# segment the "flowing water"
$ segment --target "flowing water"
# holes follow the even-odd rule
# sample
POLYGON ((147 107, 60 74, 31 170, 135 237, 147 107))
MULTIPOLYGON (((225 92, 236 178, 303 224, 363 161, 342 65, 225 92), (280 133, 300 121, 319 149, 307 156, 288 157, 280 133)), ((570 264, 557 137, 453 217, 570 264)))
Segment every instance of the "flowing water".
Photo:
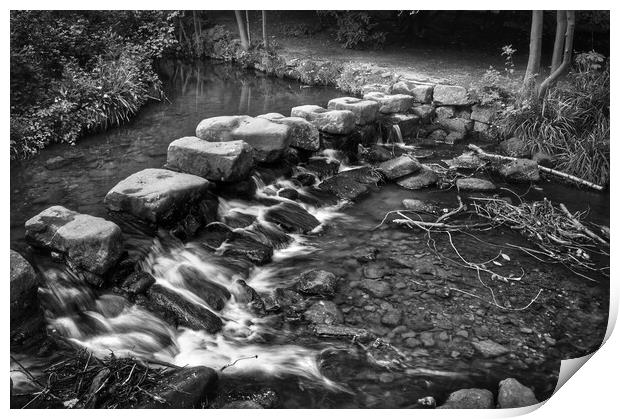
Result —
MULTIPOLYGON (((607 284, 589 284, 559 266, 544 264, 505 245, 526 243, 517 233, 501 230, 454 237, 454 250, 446 236, 431 242, 423 234, 390 224, 377 228, 387 212, 401 207, 403 198, 418 198, 442 208, 456 207, 456 191, 409 191, 388 184, 352 206, 326 201, 285 178, 266 179, 257 174, 254 179, 258 190, 254 199, 220 198, 219 218, 256 217, 261 227, 258 234, 275 248, 272 263, 254 267, 222 256, 224 247, 215 252, 206 249, 199 238, 183 244, 165 235, 146 237, 127 233, 128 248, 142 254, 141 268, 181 298, 215 312, 223 321, 223 331, 213 334, 201 330, 175 329, 142 306, 110 291, 96 291, 80 282, 72 273, 40 254, 33 261, 46 280, 40 292, 50 329, 102 357, 111 353, 185 365, 206 365, 222 372, 220 402, 273 388, 282 407, 413 407, 417 399, 431 395, 440 399, 452 390, 476 385, 496 391, 498 381, 511 375, 535 388, 539 397, 547 397, 553 389, 560 359, 594 348, 605 333, 607 284), (275 289, 292 286, 297 275, 311 268, 330 270, 341 278, 336 302, 347 325, 366 329, 382 339, 373 344, 318 337, 302 320, 273 315, 261 316, 246 305, 247 292, 238 281, 243 280, 264 297, 275 289), (269 200, 290 201, 271 192, 279 188, 297 189, 302 206, 322 223, 308 235, 294 234, 289 241, 281 229, 262 218, 269 200), (472 272, 457 263, 459 254, 468 260, 490 260, 500 249, 511 257, 502 270, 526 273, 521 283, 492 284, 499 302, 513 310, 497 310, 462 291, 491 300, 472 272), (500 341, 515 348, 516 356, 487 359, 466 351, 466 344, 473 335, 500 341), (232 295, 222 309, 212 308, 200 285, 190 277, 205 277, 232 295), (363 277, 376 277, 377 270, 393 290, 379 299, 360 290, 363 277), (417 347, 411 344, 415 322, 433 322, 428 329, 436 342, 417 347), (401 313, 405 326, 395 327, 381 316, 394 311, 401 313), (367 264, 354 255, 370 253, 378 254, 367 264), (519 311, 540 292, 532 311, 519 311), (580 307, 591 317, 580 317, 571 307, 580 307), (450 300, 440 296, 448 289, 450 300), (582 335, 578 329, 591 329, 582 335)), ((53 145, 31 160, 11 166, 11 245, 18 250, 24 248, 23 222, 50 205, 62 205, 80 212, 106 217, 102 200, 108 190, 125 177, 146 167, 162 167, 170 140, 192 134, 199 120, 211 116, 276 112, 288 115, 291 107, 306 104, 325 105, 329 99, 342 95, 332 88, 307 88, 291 81, 273 79, 220 64, 202 63, 191 66, 161 66, 167 78, 167 101, 147 106, 129 125, 84 139, 76 146, 53 145), (51 160, 60 155, 64 160, 60 165, 51 160)), ((609 225, 609 196, 547 182, 534 189, 515 188, 525 199, 564 202, 571 211, 589 209, 591 220, 609 225)), ((436 158, 454 154, 453 148, 436 149, 436 158)), ((334 150, 322 150, 321 155, 334 159, 343 157, 334 150)), ((25 354, 14 354, 30 365, 40 362, 25 354)), ((26 383, 15 374, 16 386, 26 383)), ((354 168, 343 163, 340 171, 354 168)))

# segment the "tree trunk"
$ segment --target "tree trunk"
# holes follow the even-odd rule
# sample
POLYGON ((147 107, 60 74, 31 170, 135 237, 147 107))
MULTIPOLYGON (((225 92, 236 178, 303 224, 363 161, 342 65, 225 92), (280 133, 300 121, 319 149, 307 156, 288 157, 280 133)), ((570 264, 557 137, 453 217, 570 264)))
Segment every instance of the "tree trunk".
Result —
POLYGON ((250 22, 249 13, 246 9, 245 13, 246 21, 246 27, 248 42, 251 46, 251 41, 250 22))
POLYGON ((534 10, 532 13, 532 19, 530 37, 529 55, 527 67, 523 83, 524 91, 531 91, 536 85, 537 77, 540 70, 541 49, 542 39, 543 17, 543 10, 534 10))
POLYGON ((556 26, 556 30, 553 53, 551 66, 550 73, 554 73, 561 64, 563 58, 564 40, 566 31, 567 21, 566 15, 566 11, 562 10, 557 10, 556 26))
POLYGON ((268 49, 269 44, 267 34, 266 20, 267 16, 267 13, 264 9, 262 12, 262 32, 264 45, 265 49, 268 49))
POLYGON ((243 49, 247 51, 249 49, 249 45, 248 38, 246 32, 245 26, 243 22, 243 18, 241 12, 236 10, 235 12, 236 22, 237 20, 238 29, 241 41, 241 45, 243 49))
POLYGON ((575 11, 566 11, 566 18, 567 23, 564 44, 564 50, 563 59, 561 65, 541 84, 538 95, 538 99, 542 99, 550 86, 558 80, 561 76, 567 72, 570 67, 572 58, 572 53, 575 24, 575 11))
POLYGON ((194 29, 194 35, 196 47, 198 45, 199 41, 199 31, 198 27, 196 11, 194 10, 192 10, 192 14, 194 29))

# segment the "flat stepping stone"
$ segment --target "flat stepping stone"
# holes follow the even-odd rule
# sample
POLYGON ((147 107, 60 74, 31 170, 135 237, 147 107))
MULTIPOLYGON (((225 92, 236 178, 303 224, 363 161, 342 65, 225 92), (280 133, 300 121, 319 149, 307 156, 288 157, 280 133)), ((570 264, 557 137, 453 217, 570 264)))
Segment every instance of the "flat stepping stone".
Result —
POLYGON ((456 186, 459 191, 478 191, 483 192, 488 191, 492 191, 496 190, 496 185, 490 181, 485 179, 473 178, 461 178, 456 180, 456 186))
POLYGON ((414 190, 420 189, 434 185, 438 182, 439 178, 435 172, 423 165, 419 172, 415 173, 415 174, 404 177, 397 181, 397 184, 402 187, 407 189, 414 190))
POLYGON ((262 162, 273 162, 283 157, 290 144, 290 128, 286 125, 275 123, 263 118, 254 118, 247 116, 220 116, 202 120, 198 125, 196 129, 196 137, 206 141, 215 142, 244 141, 253 148, 255 160, 262 162))
POLYGON ((125 212, 139 219, 158 224, 166 224, 179 220, 189 213, 192 205, 204 200, 212 201, 217 207, 217 198, 209 192, 211 183, 203 178, 195 175, 176 172, 164 169, 149 168, 131 175, 120 182, 109 191, 104 200, 109 210, 116 212, 125 212))
POLYGON ((167 166, 183 172, 203 177, 211 181, 231 182, 247 178, 252 170, 254 163, 252 146, 243 141, 215 142, 204 141, 196 137, 183 137, 170 143, 167 154, 167 166))
POLYGON ((394 180, 398 178, 418 172, 422 167, 418 160, 408 155, 401 155, 401 156, 384 162, 377 166, 377 170, 384 175, 385 178, 389 180, 394 180))
POLYGON ((380 105, 379 112, 386 114, 405 113, 414 105, 414 100, 413 96, 400 94, 395 94, 391 95, 380 92, 372 92, 364 94, 363 98, 366 100, 371 100, 379 103, 380 105))
POLYGON ((365 100, 352 97, 343 97, 339 98, 336 98, 329 101, 327 108, 331 110, 349 110, 355 114, 356 122, 357 125, 364 125, 372 123, 376 120, 378 111, 380 106, 378 102, 370 100, 365 100))
POLYGON ((356 118, 354 113, 348 110, 328 110, 319 106, 313 105, 303 105, 291 109, 291 117, 299 117, 305 119, 314 125, 320 131, 331 134, 344 135, 351 133, 355 128, 356 122, 356 118))
POLYGON ((110 269, 120 258, 123 246, 121 229, 114 223, 105 219, 75 212, 61 206, 52 206, 25 222, 25 231, 26 239, 35 246, 61 253, 66 259, 70 266, 98 275, 102 275, 110 269))
POLYGON ((311 151, 318 151, 320 148, 320 143, 319 130, 314 125, 303 118, 297 117, 286 117, 278 113, 268 113, 270 114, 260 115, 256 118, 263 118, 275 123, 286 125, 290 128, 290 146, 301 149, 311 151))

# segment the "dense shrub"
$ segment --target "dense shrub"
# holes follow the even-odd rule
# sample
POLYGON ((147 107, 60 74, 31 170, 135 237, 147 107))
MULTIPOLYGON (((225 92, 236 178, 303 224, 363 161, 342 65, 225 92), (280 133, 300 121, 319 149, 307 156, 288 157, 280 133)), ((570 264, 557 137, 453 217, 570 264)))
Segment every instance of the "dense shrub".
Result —
POLYGON ((43 11, 12 11, 11 16, 11 124, 10 141, 11 159, 28 157, 52 142, 74 143, 84 133, 124 122, 150 98, 158 98, 161 94, 161 84, 152 66, 152 60, 174 45, 175 40, 169 12, 147 11, 79 12, 43 11))
POLYGON ((556 156, 559 161, 558 169, 596 183, 605 185, 609 183, 610 147, 610 81, 609 64, 597 53, 587 53, 576 56, 576 69, 564 80, 548 92, 540 103, 538 99, 528 97, 522 99, 507 109, 502 128, 504 136, 517 135, 526 142, 531 152, 542 151, 556 156))
POLYGON ((377 24, 368 12, 358 11, 330 11, 328 12, 320 12, 335 19, 337 27, 335 35, 337 40, 344 48, 353 49, 361 49, 371 47, 382 47, 386 40, 386 32, 376 30, 377 24))

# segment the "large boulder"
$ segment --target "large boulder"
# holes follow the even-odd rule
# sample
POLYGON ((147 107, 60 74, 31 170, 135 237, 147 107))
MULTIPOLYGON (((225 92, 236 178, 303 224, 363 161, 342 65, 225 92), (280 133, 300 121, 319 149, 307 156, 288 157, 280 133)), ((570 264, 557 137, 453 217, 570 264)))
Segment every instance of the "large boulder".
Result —
POLYGON ((364 125, 372 123, 376 120, 378 110, 380 106, 378 102, 374 101, 350 97, 342 97, 333 99, 328 102, 328 109, 335 110, 348 110, 354 113, 357 125, 364 125))
POLYGON ((402 94, 409 95, 413 97, 416 103, 431 103, 433 96, 433 91, 434 85, 410 80, 403 79, 392 85, 391 92, 393 94, 402 94))
POLYGON ((421 169, 416 173, 402 178, 397 181, 397 184, 402 187, 408 189, 415 190, 434 185, 438 182, 439 178, 436 173, 429 168, 423 165, 421 169))
POLYGON ((419 171, 422 166, 415 158, 409 155, 403 155, 384 162, 377 166, 377 170, 388 180, 393 180, 419 171))
POLYGON ((322 181, 319 185, 319 189, 329 192, 342 199, 354 200, 371 191, 371 185, 375 185, 382 179, 368 167, 360 168, 344 171, 322 181))
POLYGON ((222 320, 218 316, 208 309, 187 300, 180 294, 165 286, 156 283, 150 287, 147 293, 147 308, 152 311, 173 323, 172 325, 186 327, 195 330, 204 330, 210 333, 215 333, 221 330, 222 326, 222 320))
POLYGON ((170 143, 167 154, 167 165, 171 168, 187 173, 197 175, 213 181, 231 182, 247 178, 253 166, 253 155, 252 148, 246 143, 242 141, 216 142, 208 142, 195 137, 183 137, 170 143))
POLYGON ((139 219, 158 224, 168 224, 178 220, 190 213, 193 206, 195 207, 203 201, 209 201, 217 209, 217 198, 209 192, 210 182, 203 178, 195 175, 180 173, 163 169, 148 168, 136 173, 121 181, 109 191, 104 200, 109 210, 116 212, 125 212, 139 219))
POLYGON ((485 179, 475 178, 460 178, 455 181, 458 191, 479 191, 483 192, 490 191, 494 191, 497 187, 490 181, 485 179))
POLYGON ((467 91, 464 87, 460 86, 442 85, 435 85, 433 93, 433 100, 436 104, 443 105, 455 105, 457 106, 468 105, 470 102, 467 91))
POLYGON ((263 118, 275 123, 286 125, 290 128, 290 146, 309 151, 317 151, 320 147, 320 142, 319 131, 313 124, 302 118, 298 117, 285 117, 278 113, 270 113, 268 114, 260 115, 256 118, 263 118))
POLYGON ((216 390, 218 379, 218 375, 213 369, 202 366, 186 367, 177 370, 173 370, 169 373, 165 375, 155 388, 152 389, 148 392, 156 397, 149 396, 149 401, 138 407, 146 409, 153 408, 166 408, 177 409, 200 408, 206 403, 208 394, 216 390))
POLYGON ((356 118, 354 113, 348 110, 328 110, 316 105, 303 105, 291 109, 291 117, 299 117, 305 119, 314 125, 319 130, 331 134, 345 135, 351 133, 355 128, 356 122, 356 118))
POLYGON ((289 202, 283 202, 267 209, 264 214, 264 219, 280 226, 285 230, 289 232, 300 233, 306 233, 317 227, 320 223, 316 218, 299 205, 289 202))
POLYGON ((517 408, 530 406, 539 403, 532 390, 513 378, 508 378, 501 381, 499 385, 498 400, 498 408, 517 408))
POLYGON ((333 297, 335 295, 337 283, 337 277, 333 273, 322 270, 314 269, 309 271, 304 272, 296 278, 296 288, 301 294, 329 297, 333 297))
POLYGON ((471 389, 462 389, 451 393, 446 401, 439 409, 490 409, 494 408, 494 397, 491 391, 484 389, 479 389, 473 388, 471 389))
POLYGON ((379 112, 387 114, 398 113, 406 113, 414 104, 414 99, 411 95, 397 94, 390 95, 380 92, 370 92, 363 96, 364 99, 374 101, 380 104, 379 112))
POLYGON ((34 245, 61 253, 66 259, 70 266, 99 275, 106 273, 120 258, 122 251, 123 243, 121 229, 114 223, 105 219, 75 212, 61 206, 54 206, 47 209, 25 222, 25 231, 26 239, 34 245))
POLYGON ((498 172, 508 180, 514 182, 536 182, 540 180, 540 175, 538 165, 535 161, 527 159, 517 159, 517 160, 502 164, 498 172))
POLYGON ((43 321, 42 311, 40 309, 38 297, 38 287, 40 283, 40 279, 34 269, 27 260, 14 250, 10 250, 10 317, 11 341, 21 340, 32 335, 42 327, 43 321))

